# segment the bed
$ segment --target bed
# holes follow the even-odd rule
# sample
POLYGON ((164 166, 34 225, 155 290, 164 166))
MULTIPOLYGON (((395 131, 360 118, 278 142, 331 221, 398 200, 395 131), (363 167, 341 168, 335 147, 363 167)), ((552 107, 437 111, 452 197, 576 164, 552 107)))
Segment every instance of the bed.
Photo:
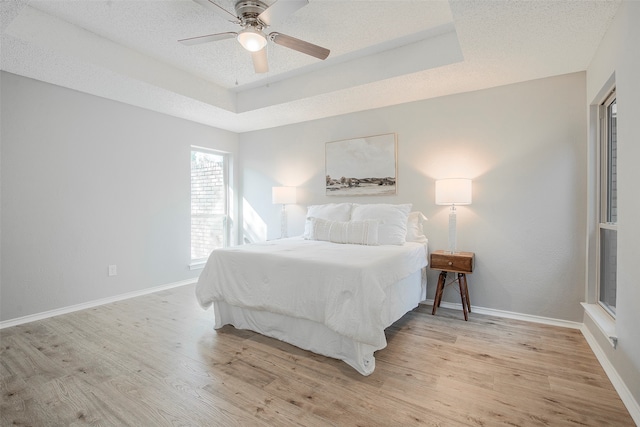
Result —
MULTIPOLYGON (((402 206, 401 222, 402 243, 389 244, 386 227, 393 223, 389 219, 371 218, 359 219, 350 203, 348 215, 336 217, 310 208, 304 236, 244 245, 212 251, 196 287, 196 296, 203 309, 213 307, 216 329, 228 324, 240 329, 248 329, 323 355, 342 360, 363 375, 370 375, 375 369, 374 352, 386 346, 385 329, 419 304, 426 296, 427 241, 425 236, 411 237, 410 205, 390 205, 392 210, 402 206)), ((380 204, 370 215, 380 217, 380 204)), ((420 234, 422 229, 420 213, 420 234)))

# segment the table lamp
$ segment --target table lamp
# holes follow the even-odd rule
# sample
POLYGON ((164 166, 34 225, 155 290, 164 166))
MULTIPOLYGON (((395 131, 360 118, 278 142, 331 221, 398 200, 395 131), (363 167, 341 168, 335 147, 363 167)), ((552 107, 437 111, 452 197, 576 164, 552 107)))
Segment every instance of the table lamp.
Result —
POLYGON ((453 178, 455 179, 446 179, 436 180, 435 195, 435 201, 437 205, 450 205, 449 222, 449 234, 448 251, 452 254, 456 252, 456 205, 468 205, 472 203, 472 179, 453 178))
POLYGON ((285 238, 288 237, 287 229, 287 225, 286 204, 296 204, 296 187, 290 187, 283 186, 279 187, 272 187, 272 204, 282 204, 281 221, 281 238, 285 238))

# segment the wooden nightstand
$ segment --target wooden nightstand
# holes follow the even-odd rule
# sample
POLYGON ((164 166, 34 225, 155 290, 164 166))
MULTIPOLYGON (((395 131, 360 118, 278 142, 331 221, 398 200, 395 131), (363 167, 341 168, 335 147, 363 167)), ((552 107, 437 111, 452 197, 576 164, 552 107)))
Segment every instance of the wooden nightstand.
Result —
POLYGON ((474 266, 474 253, 470 252, 457 252, 453 254, 447 251, 438 250, 430 254, 430 268, 434 270, 441 270, 438 281, 433 306, 432 315, 435 315, 437 309, 440 305, 444 288, 446 285, 447 272, 457 273, 457 278, 448 284, 458 282, 459 284, 462 304, 465 321, 468 320, 468 313, 471 312, 471 307, 466 276, 467 273, 472 274, 474 266))

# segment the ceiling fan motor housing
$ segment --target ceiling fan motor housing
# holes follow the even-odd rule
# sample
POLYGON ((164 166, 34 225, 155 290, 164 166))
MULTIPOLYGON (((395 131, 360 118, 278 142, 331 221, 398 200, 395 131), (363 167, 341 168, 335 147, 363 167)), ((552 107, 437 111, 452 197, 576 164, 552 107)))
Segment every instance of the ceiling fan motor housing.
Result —
POLYGON ((266 24, 259 20, 258 16, 268 8, 267 4, 258 0, 240 0, 235 3, 235 8, 237 15, 241 20, 242 26, 249 26, 258 27, 259 30, 267 26, 266 24))

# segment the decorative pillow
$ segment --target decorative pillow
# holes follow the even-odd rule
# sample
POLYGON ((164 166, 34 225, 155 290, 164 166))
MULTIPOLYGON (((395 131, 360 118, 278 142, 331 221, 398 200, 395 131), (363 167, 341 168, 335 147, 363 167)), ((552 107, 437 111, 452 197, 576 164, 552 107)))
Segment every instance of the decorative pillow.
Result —
POLYGON ((335 243, 369 245, 378 245, 378 221, 373 219, 358 221, 333 221, 310 217, 311 228, 309 239, 315 240, 328 241, 335 243))
POLYGON ((354 204, 351 214, 351 219, 357 221, 369 219, 375 219, 379 220, 378 233, 378 241, 380 245, 403 245, 406 241, 408 215, 413 204, 366 204, 360 205, 354 204))
POLYGON ((311 231, 310 226, 311 228, 310 219, 311 217, 334 221, 348 221, 350 220, 352 205, 351 203, 329 203, 331 204, 316 205, 312 205, 308 207, 305 225, 304 238, 308 239, 311 231))
POLYGON ((415 212, 410 212, 408 216, 407 227, 406 241, 409 242, 427 243, 428 240, 424 234, 422 222, 428 219, 419 211, 413 211, 415 212))

